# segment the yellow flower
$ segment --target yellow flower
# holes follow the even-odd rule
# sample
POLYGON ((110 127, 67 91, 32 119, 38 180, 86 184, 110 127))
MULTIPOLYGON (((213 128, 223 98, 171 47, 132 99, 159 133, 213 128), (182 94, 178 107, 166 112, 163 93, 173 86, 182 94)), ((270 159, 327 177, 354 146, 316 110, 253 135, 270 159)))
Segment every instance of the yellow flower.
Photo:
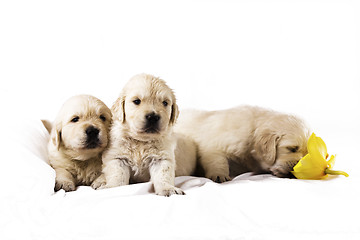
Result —
POLYGON ((309 139, 307 144, 308 154, 303 157, 294 167, 292 173, 296 178, 301 179, 321 179, 325 177, 329 174, 334 175, 343 175, 347 177, 350 176, 345 172, 341 171, 337 171, 331 170, 335 162, 335 156, 331 155, 330 159, 326 160, 328 157, 327 149, 325 144, 323 140, 319 136, 318 138, 313 132, 309 139))

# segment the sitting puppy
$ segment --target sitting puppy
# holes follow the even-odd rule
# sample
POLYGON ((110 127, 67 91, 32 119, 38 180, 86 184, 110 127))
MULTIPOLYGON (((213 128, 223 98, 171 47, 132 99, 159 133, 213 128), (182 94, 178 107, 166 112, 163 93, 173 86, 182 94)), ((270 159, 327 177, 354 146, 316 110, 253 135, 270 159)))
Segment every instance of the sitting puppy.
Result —
POLYGON ((182 190, 174 186, 175 173, 176 167, 174 151, 180 152, 187 148, 187 156, 181 156, 179 162, 177 171, 178 175, 186 175, 191 173, 195 168, 196 156, 194 144, 189 143, 187 139, 181 135, 173 136, 172 129, 174 124, 178 116, 178 109, 173 91, 169 88, 163 80, 147 74, 141 74, 133 77, 125 86, 120 96, 114 104, 112 108, 113 116, 113 124, 111 130, 111 138, 109 146, 103 153, 103 170, 106 180, 106 188, 126 185, 130 182, 142 182, 152 180, 156 194, 164 196, 169 196, 173 194, 185 194, 182 190))
POLYGON ((279 177, 285 177, 290 176, 292 169, 303 156, 307 154, 307 142, 310 132, 305 123, 296 117, 272 111, 257 107, 245 106, 235 108, 226 110, 209 112, 192 110, 183 111, 178 121, 174 131, 185 135, 192 138, 198 145, 199 162, 204 171, 206 177, 218 182, 223 182, 231 179, 230 176, 235 176, 242 173, 250 171, 258 173, 271 173, 279 177))
POLYGON ((71 98, 64 103, 53 124, 51 131, 51 136, 48 145, 48 152, 50 164, 56 170, 56 180, 55 191, 62 189, 66 191, 73 191, 79 185, 90 185, 95 189, 104 184, 104 178, 101 174, 102 167, 101 155, 108 143, 108 138, 112 115, 110 109, 101 101, 93 96, 85 95, 79 95, 71 98))

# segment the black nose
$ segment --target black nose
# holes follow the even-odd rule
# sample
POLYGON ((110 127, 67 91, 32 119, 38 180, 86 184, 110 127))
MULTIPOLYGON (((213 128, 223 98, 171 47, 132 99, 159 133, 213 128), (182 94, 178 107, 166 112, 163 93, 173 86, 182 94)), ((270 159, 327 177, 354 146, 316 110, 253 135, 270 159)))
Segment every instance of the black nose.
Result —
POLYGON ((145 117, 147 121, 151 124, 155 124, 156 123, 160 120, 160 116, 156 114, 153 112, 154 113, 147 114, 145 117))
POLYGON ((85 145, 86 143, 86 148, 91 149, 97 148, 100 143, 99 137, 98 137, 100 130, 92 126, 89 126, 85 131, 87 137, 85 145))
POLYGON ((91 139, 92 139, 97 137, 99 133, 99 129, 96 128, 92 126, 88 127, 85 131, 85 132, 90 140, 91 139))

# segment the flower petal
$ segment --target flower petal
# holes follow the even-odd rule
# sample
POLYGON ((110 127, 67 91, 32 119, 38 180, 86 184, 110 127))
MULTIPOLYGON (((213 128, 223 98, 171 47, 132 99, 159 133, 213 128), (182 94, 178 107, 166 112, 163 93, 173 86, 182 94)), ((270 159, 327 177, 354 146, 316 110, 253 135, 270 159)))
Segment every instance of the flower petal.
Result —
POLYGON ((327 156, 327 149, 326 145, 323 140, 319 137, 317 137, 313 132, 308 141, 308 145, 307 146, 309 154, 316 158, 318 158, 320 157, 324 159, 325 160, 327 156))
POLYGON ((335 163, 336 155, 334 156, 335 155, 331 155, 330 159, 327 161, 328 167, 328 169, 332 169, 335 163))
POLYGON ((314 159, 310 154, 307 154, 306 156, 302 158, 294 168, 292 172, 292 173, 296 178, 301 179, 319 179, 323 178, 326 174, 325 175, 325 170, 327 166, 326 162, 326 160, 324 165, 323 161, 318 161, 318 159, 314 159))

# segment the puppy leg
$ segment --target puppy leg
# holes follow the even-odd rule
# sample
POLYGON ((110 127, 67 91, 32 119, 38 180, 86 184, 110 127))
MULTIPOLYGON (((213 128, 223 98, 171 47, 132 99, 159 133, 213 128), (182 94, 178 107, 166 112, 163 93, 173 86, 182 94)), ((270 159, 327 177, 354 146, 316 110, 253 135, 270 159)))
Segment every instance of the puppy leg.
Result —
POLYGON ((216 182, 221 183, 232 179, 230 178, 229 173, 229 165, 226 156, 217 152, 212 151, 205 151, 200 153, 200 163, 204 169, 205 173, 205 177, 206 177, 216 182))
POLYGON ((64 169, 55 169, 56 175, 56 181, 54 190, 57 191, 61 189, 63 189, 67 192, 70 191, 74 191, 76 188, 75 180, 71 173, 64 169))
POLYGON ((125 165, 123 161, 118 159, 113 159, 115 160, 111 160, 106 163, 103 169, 104 177, 105 175, 106 184, 104 188, 108 188, 120 186, 127 185, 129 184, 130 174, 130 169, 129 167, 125 165))
POLYGON ((175 194, 183 195, 185 194, 181 189, 174 186, 175 176, 175 163, 168 160, 160 160, 155 162, 151 165, 149 171, 150 169, 151 180, 154 186, 155 192, 157 195, 170 197, 170 195, 175 194))

